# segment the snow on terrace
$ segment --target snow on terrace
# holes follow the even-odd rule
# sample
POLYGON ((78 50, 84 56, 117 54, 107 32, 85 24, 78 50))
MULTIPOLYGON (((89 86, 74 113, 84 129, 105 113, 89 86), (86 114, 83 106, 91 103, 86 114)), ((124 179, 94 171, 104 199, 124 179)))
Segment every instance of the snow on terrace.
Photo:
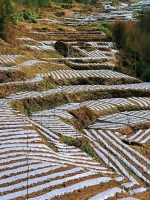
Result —
MULTIPOLYGON (((127 99, 121 98, 113 98, 109 99, 103 99, 87 101, 80 103, 73 103, 65 104, 54 109, 40 111, 32 114, 32 119, 42 124, 47 127, 47 124, 49 124, 49 129, 52 130, 58 131, 59 132, 61 128, 61 132, 61 133, 65 134, 65 130, 66 132, 66 134, 70 130, 70 134, 74 137, 78 136, 76 134, 74 135, 71 134, 71 130, 72 128, 66 124, 67 125, 65 125, 64 126, 62 121, 58 120, 58 117, 65 119, 71 119, 74 117, 67 111, 74 110, 81 108, 83 106, 85 106, 92 110, 100 112, 107 111, 107 112, 111 110, 111 111, 115 110, 114 111, 120 106, 125 109, 127 107, 125 106, 135 107, 135 106, 132 102, 127 99), (57 122, 57 128, 53 129, 52 124, 50 126, 51 119, 54 120, 54 117, 57 122), (63 133, 62 130, 63 130, 64 130, 63 133), (66 126, 66 129, 65 128, 65 127, 66 126)), ((123 125, 118 125, 114 124, 111 128, 115 127, 116 128, 121 128, 125 126, 123 125)), ((108 122, 107 124, 110 128, 110 125, 108 122)), ((106 122, 104 125, 106 126, 106 122)))
MULTIPOLYGON (((39 196, 39 198, 31 198, 31 200, 36 200, 41 199, 39 200, 46 199, 51 199, 57 196, 58 196, 71 193, 75 191, 75 190, 84 189, 86 187, 88 187, 98 185, 102 183, 103 183, 103 184, 108 182, 112 179, 111 178, 105 177, 99 177, 101 178, 96 178, 88 180, 82 181, 78 183, 71 186, 65 187, 66 188, 56 189, 52 191, 47 193, 47 194, 39 196)), ((80 176, 79 177, 80 179, 80 176)))
POLYGON ((92 125, 90 125, 90 128, 103 129, 116 129, 125 128, 127 126, 133 126, 139 124, 149 123, 150 121, 150 112, 149 110, 145 110, 143 111, 128 111, 105 116, 106 117, 100 117, 96 123, 92 125))
POLYGON ((105 34, 98 32, 100 31, 74 31, 70 32, 69 30, 69 32, 65 31, 64 33, 64 31, 56 32, 49 31, 45 32, 33 31, 34 32, 29 32, 34 34, 49 35, 57 35, 55 36, 64 35, 76 35, 77 34, 85 36, 88 35, 92 35, 94 36, 97 35, 95 36, 99 35, 103 35, 105 34))
POLYGON ((85 56, 90 57, 96 58, 99 59, 113 60, 115 59, 111 56, 113 56, 113 52, 96 50, 92 51, 89 52, 84 49, 82 49, 78 47, 76 47, 78 50, 82 52, 85 56))
POLYGON ((15 70, 20 70, 20 68, 21 66, 26 67, 31 66, 38 63, 48 63, 46 61, 40 60, 28 60, 16 66, 10 66, 8 67, 0 66, 0 70, 4 71, 15 70))
POLYGON ((95 42, 97 41, 93 42, 86 42, 83 41, 79 42, 66 42, 72 45, 74 47, 78 49, 84 53, 89 56, 94 54, 98 56, 103 55, 104 57, 106 53, 107 54, 113 55, 114 46, 113 42, 97 42, 99 41, 95 42), (92 52, 92 47, 97 48, 97 50, 93 50, 92 52), (85 49, 88 48, 88 51, 85 49), (91 47, 91 51, 89 51, 90 49, 91 47), (100 50, 98 49, 103 49, 101 50, 100 50), (104 49, 106 50, 102 50, 104 49))
MULTIPOLYGON (((1 114, 3 114, 4 115, 0 115, 1 121, 10 125, 6 127, 4 127, 3 124, 1 125, 0 126, 3 132, 1 132, 1 146, 0 148, 8 146, 7 147, 7 149, 17 146, 18 148, 22 146, 25 148, 26 148, 26 144, 27 138, 28 135, 28 139, 29 145, 31 141, 30 152, 31 153, 32 148, 34 148, 43 147, 43 151, 41 148, 42 153, 44 151, 45 154, 43 154, 43 156, 50 152, 46 150, 48 148, 41 143, 42 141, 36 132, 37 131, 31 130, 24 130, 23 128, 27 126, 32 127, 32 123, 31 125, 28 121, 25 121, 24 119, 16 117, 11 111, 8 113, 5 106, 5 109, 1 109, 1 114), (11 118, 14 121, 12 122, 18 124, 17 128, 16 130, 10 122, 11 118), (21 125, 20 126, 19 121, 23 121, 21 125), (11 130, 9 131, 8 132, 8 127, 11 130), (11 146, 8 145, 12 144, 11 145, 11 146), (36 145, 37 142, 37 147, 36 145), (6 114, 6 118, 5 116, 6 114), (6 129, 6 133, 5 131, 6 129), (31 146, 33 145, 33 147, 31 146), (32 139, 33 137, 33 140, 32 139), (33 144, 32 143, 33 141, 33 144)), ((34 157, 37 153, 38 156, 38 152, 34 152, 34 157)), ((99 164, 95 162, 91 163, 92 164, 96 163, 94 164, 98 165, 99 164)), ((54 153, 55 157, 59 156, 58 155, 54 153)), ((68 161, 71 161, 69 158, 68 157, 68 161)), ((19 151, 18 155, 20 153, 19 151)), ((39 154, 42 155, 42 154, 43 153, 39 154)), ((74 162, 74 161, 71 162, 75 163, 74 162)), ((1 150, 3 151, 2 148, 1 150)))
POLYGON ((101 111, 102 110, 112 109, 118 107, 124 107, 128 106, 135 107, 135 103, 134 105, 130 100, 123 98, 112 98, 108 99, 105 99, 91 100, 80 103, 71 103, 65 104, 61 106, 55 108, 53 111, 53 113, 55 109, 55 115, 57 115, 58 110, 67 110, 65 111, 73 110, 77 109, 83 106, 87 106, 89 108, 93 110, 101 111))
POLYGON ((132 84, 114 85, 80 85, 64 86, 60 86, 56 89, 51 89, 46 91, 38 92, 21 92, 14 94, 11 95, 6 98, 14 100, 17 99, 22 99, 28 97, 36 97, 45 96, 58 93, 58 94, 62 92, 63 91, 67 93, 72 93, 84 91, 95 91, 99 90, 103 91, 108 90, 122 90, 126 91, 130 90, 141 91, 150 91, 150 83, 140 83, 136 84, 132 84))
POLYGON ((114 85, 80 85, 64 86, 59 86, 59 89, 68 93, 78 92, 83 91, 88 91, 103 90, 101 91, 108 90, 125 90, 123 91, 130 90, 149 91, 150 89, 150 83, 139 83, 135 84, 130 84, 114 85))
POLYGON ((23 115, 19 115, 9 106, 6 101, 1 101, 0 108, 0 119, 2 123, 6 121, 9 125, 5 128, 3 124, 0 125, 0 138, 1 143, 0 148, 0 161, 1 179, 0 186, 1 198, 5 200, 6 199, 24 198, 27 193, 27 175, 28 177, 28 191, 29 195, 34 192, 37 199, 39 199, 38 195, 40 194, 40 190, 45 196, 47 192, 47 188, 51 188, 51 186, 55 186, 54 191, 57 190, 59 195, 65 194, 68 191, 74 191, 77 184, 79 188, 84 188, 83 185, 89 186, 93 185, 97 185, 97 180, 104 182, 112 181, 111 175, 112 173, 108 169, 103 167, 86 154, 78 149, 74 147, 69 147, 66 145, 60 143, 59 140, 55 139, 55 145, 57 145, 58 153, 50 149, 45 145, 44 145, 42 140, 38 133, 33 129, 32 125, 23 115), (64 188, 58 190, 56 186, 65 182, 69 182, 70 180, 74 180, 74 184, 68 186, 69 190, 64 188), (22 124, 18 124, 17 128, 11 125, 10 121, 16 122, 22 122, 22 124), (109 174, 109 176, 102 177, 102 173, 109 174), (97 176, 94 180, 93 176, 97 176), (28 129, 25 128, 28 126, 28 129))
MULTIPOLYGON (((48 140, 52 141, 57 148, 57 152, 59 153, 55 153, 53 152, 53 160, 51 157, 51 161, 55 163, 76 165, 77 166, 81 166, 85 168, 104 173, 112 174, 105 167, 99 166, 99 163, 93 161, 87 154, 83 152, 79 149, 73 146, 68 146, 65 144, 60 143, 60 138, 52 132, 48 130, 39 124, 36 123, 31 120, 30 121, 35 125, 36 125, 41 132, 48 140), (44 131, 46 132, 44 134, 43 130, 44 131), (58 162, 58 158, 59 156, 59 160, 58 162), (55 157, 57 160, 54 159, 55 157), (41 131, 42 129, 43 131, 41 131)), ((50 160, 50 158, 47 159, 50 160)), ((35 156, 35 153, 34 154, 35 156)))
MULTIPOLYGON (((91 109, 97 111, 112 110, 116 108, 116 106, 123 106, 121 107, 128 106, 134 106, 134 104, 128 100, 123 98, 113 98, 111 99, 95 100, 83 102, 81 103, 71 103, 63 105, 64 106, 57 107, 54 109, 42 111, 37 112, 32 115, 32 119, 37 120, 41 123, 44 123, 44 121, 50 122, 50 116, 53 117, 59 117, 67 119, 71 119, 73 116, 66 111, 73 110, 77 109, 83 106, 86 106, 91 109)), ((20 94, 21 96, 24 94, 20 94)))
MULTIPOLYGON (((97 142, 97 139, 101 139, 99 135, 96 131, 92 130, 93 131, 87 130, 85 129, 84 131, 87 137, 91 143, 91 145, 93 149, 97 154, 102 161, 107 165, 112 168, 117 172, 120 174, 120 173, 124 176, 128 178, 130 181, 129 183, 125 183, 124 187, 129 188, 127 187, 131 187, 135 185, 139 185, 139 183, 133 177, 124 167, 117 159, 114 155, 109 152, 109 148, 106 147, 110 146, 108 144, 105 146, 104 147, 97 142)), ((102 140, 102 141, 106 142, 103 140, 102 140)))
POLYGON ((64 79, 81 78, 96 77, 103 78, 107 78, 109 79, 114 78, 119 79, 123 78, 128 79, 136 79, 127 75, 109 70, 57 70, 55 71, 40 75, 42 76, 40 77, 49 76, 53 76, 51 77, 55 80, 60 79, 64 79))
POLYGON ((87 44, 89 44, 93 47, 104 47, 113 48, 114 46, 113 42, 87 42, 87 44))
POLYGON ((14 63, 16 58, 18 58, 22 56, 23 55, 0 55, 0 63, 10 63, 8 62, 13 63, 14 63))
POLYGON ((65 135, 71 137, 81 137, 81 136, 74 128, 74 127, 68 124, 67 124, 60 120, 60 118, 55 116, 55 112, 53 116, 52 117, 50 112, 50 115, 45 115, 44 113, 40 112, 38 116, 38 114, 33 114, 32 116, 32 120, 36 120, 34 121, 39 122, 43 125, 50 130, 55 132, 58 133, 62 133, 60 134, 65 135))
POLYGON ((44 50, 53 50, 54 52, 55 48, 53 46, 45 45, 43 44, 38 46, 34 45, 30 45, 26 44, 25 46, 31 48, 32 49, 41 50, 39 51, 44 50))
POLYGON ((25 62, 20 64, 20 66, 25 66, 26 67, 31 66, 38 63, 48 63, 46 61, 36 60, 29 60, 25 62))
MULTIPOLYGON (((116 72, 109 70, 58 70, 56 71, 51 72, 44 74, 38 74, 35 78, 31 79, 28 79, 24 81, 20 81, 12 82, 2 83, 2 85, 6 85, 13 84, 17 85, 18 84, 35 83, 39 82, 43 80, 43 77, 52 76, 52 78, 57 80, 62 79, 68 78, 67 79, 77 78, 75 79, 80 78, 96 77, 108 79, 114 78, 117 79, 123 79, 121 78, 127 79, 136 80, 136 79, 129 76, 125 75, 121 73, 116 72)), ((37 63, 44 62, 45 64, 45 61, 34 60, 30 60, 23 63, 19 65, 22 66, 29 66, 33 65, 37 63)))
MULTIPOLYGON (((21 66, 26 67, 28 67, 34 65, 38 63, 47 63, 46 61, 40 60, 28 60, 22 63, 17 66, 5 67, 1 66, 3 67, 0 66, 0 70, 4 71, 15 70, 20 70, 20 68, 21 66)), ((42 75, 41 77, 38 73, 36 77, 35 75, 35 78, 31 79, 28 79, 24 81, 18 81, 3 83, 0 84, 3 85, 7 85, 11 84, 15 85, 14 84, 16 85, 30 83, 37 83, 43 80, 42 75)))
MULTIPOLYGON (((122 145, 120 146, 126 146, 127 150, 127 151, 122 149, 123 152, 130 158, 132 157, 132 160, 136 162, 137 165, 138 163, 139 167, 140 165, 142 169, 146 172, 150 174, 150 171, 149 173, 145 166, 140 163, 141 161, 140 159, 140 162, 137 162, 136 159, 133 158, 130 154, 129 152, 128 154, 128 151, 131 151, 131 153, 135 153, 139 158, 144 160, 146 166, 147 166, 148 160, 145 159, 144 156, 143 156, 139 153, 133 149, 129 147, 128 146, 128 145, 123 144, 117 137, 113 136, 116 141, 122 145)), ((66 107, 67 110, 67 108, 71 109, 71 106, 70 106, 65 105, 61 107, 64 108, 66 107)), ((116 146, 120 148, 119 145, 116 145, 116 146)), ((115 102, 113 98, 112 100, 114 102, 115 102)), ((125 106, 126 104, 128 102, 125 102, 125 106)), ((119 100, 119 98, 116 99, 119 100)), ((131 101, 130 103, 132 104, 131 101)), ((146 112, 145 110, 144 113, 146 112)), ((126 186, 127 188, 127 183, 126 186)), ((77 106, 76 104, 75 106, 77 106)), ((110 100, 111 102, 111 99, 110 100)), ((113 142, 114 144, 114 141, 113 142)))
POLYGON ((80 46, 81 48, 81 45, 85 47, 100 47, 105 48, 103 47, 108 48, 109 48, 109 49, 114 47, 114 43, 112 42, 97 41, 89 41, 91 42, 83 41, 69 41, 65 43, 67 43, 73 45, 71 46, 79 47, 80 46))
MULTIPOLYGON (((125 108, 123 109, 130 108, 136 108, 136 103, 132 102, 131 98, 126 98, 128 99, 122 98, 112 98, 108 99, 105 99, 91 100, 83 102, 77 105, 79 106, 77 107, 86 106, 91 109, 97 111, 112 110, 118 108, 125 108)), ((150 103, 150 98, 147 98, 146 96, 146 101, 148 102, 149 99, 149 103, 150 103)), ((137 97, 137 101, 141 99, 141 97, 137 97)), ((139 106, 141 110, 143 107, 143 106, 139 106)), ((146 105, 149 106, 150 106, 150 104, 146 103, 148 104, 146 105)), ((72 109, 74 109, 70 107, 70 111, 72 109)), ((143 113, 142 110, 141 112, 143 113)), ((143 98, 144 100, 144 97, 143 98)))
POLYGON ((144 108, 148 108, 150 105, 150 98, 148 97, 130 97, 132 98, 127 98, 134 103, 135 103, 141 107, 144 108))
POLYGON ((40 45, 37 45, 25 44, 25 46, 31 48, 31 49, 42 50, 55 50, 55 47, 54 49, 53 44, 56 42, 54 41, 37 41, 31 38, 26 37, 28 38, 23 37, 22 38, 18 38, 18 40, 26 42, 30 42, 28 41, 33 42, 34 42, 40 45))
POLYGON ((101 62, 96 62, 92 63, 94 62, 91 63, 90 61, 86 63, 76 62, 69 61, 69 63, 75 66, 82 66, 80 67, 85 66, 102 66, 106 67, 113 68, 114 65, 112 63, 108 62, 104 62, 100 63, 101 62))
POLYGON ((94 146, 93 147, 94 149, 103 161, 115 169, 113 166, 115 164, 120 172, 130 179, 132 183, 132 184, 125 183, 125 185, 123 182, 123 186, 127 188, 132 186, 135 185, 139 185, 139 183, 131 176, 130 175, 123 166, 121 162, 117 162, 120 160, 131 169, 137 177, 139 177, 149 184, 150 183, 149 178, 149 173, 150 175, 148 160, 138 152, 122 142, 121 140, 116 137, 113 133, 109 131, 105 132, 101 130, 96 131, 91 129, 92 130, 85 130, 85 133, 90 141, 92 142, 94 146), (97 141, 100 140, 98 141, 104 145, 100 145, 97 141), (93 141, 92 137, 93 138, 95 139, 93 141), (116 155, 116 156, 115 157, 112 155, 116 155), (117 156, 118 161, 116 158, 115 158, 117 156), (108 158, 109 160, 106 159, 108 158))
POLYGON ((17 66, 6 67, 0 66, 0 70, 5 71, 15 70, 19 70, 19 67, 17 66))
POLYGON ((37 75, 36 77, 32 79, 28 79, 24 81, 16 81, 12 82, 2 83, 0 85, 11 85, 9 84, 16 85, 22 84, 26 84, 30 83, 28 84, 33 83, 37 83, 43 80, 43 78, 37 75))
POLYGON ((121 157, 122 155, 124 159, 124 160, 123 160, 129 168, 130 166, 134 172, 137 176, 141 177, 146 183, 150 183, 149 180, 150 171, 149 168, 149 160, 145 158, 143 160, 143 156, 141 154, 134 150, 132 150, 132 148, 125 144, 119 139, 110 131, 105 132, 101 130, 98 131, 99 136, 99 140, 101 135, 105 141, 106 142, 108 142, 108 149, 110 144, 111 148, 113 145, 116 151, 117 150, 116 156, 117 155, 122 161, 122 159, 123 158, 119 157, 119 152, 121 152, 121 157), (126 158, 129 160, 127 162, 125 159, 126 158), (131 166, 133 164, 132 168, 131 166), (136 169, 137 167, 138 171, 136 169))
POLYGON ((102 99, 87 101, 80 104, 80 106, 86 106, 91 109, 97 111, 111 110, 115 109, 119 107, 123 107, 125 108, 127 106, 135 107, 135 105, 127 99, 123 98, 112 98, 108 99, 102 99))

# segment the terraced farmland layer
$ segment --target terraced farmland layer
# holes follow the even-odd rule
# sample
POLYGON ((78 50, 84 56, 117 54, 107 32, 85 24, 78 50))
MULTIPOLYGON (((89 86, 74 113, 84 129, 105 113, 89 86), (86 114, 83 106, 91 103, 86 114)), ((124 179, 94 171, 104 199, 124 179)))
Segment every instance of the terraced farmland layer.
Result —
POLYGON ((58 79, 66 79, 64 78, 68 79, 77 78, 84 77, 82 78, 92 77, 107 78, 112 79, 110 78, 122 79, 120 78, 128 79, 132 79, 132 77, 116 72, 107 70, 79 70, 81 71, 77 70, 58 70, 60 71, 56 71, 46 74, 42 75, 45 76, 52 76, 52 78, 57 80, 58 79))
POLYGON ((15 100, 16 99, 21 99, 33 97, 41 97, 48 96, 54 94, 60 94, 63 92, 67 93, 68 94, 82 93, 87 92, 91 93, 94 92, 110 92, 110 93, 114 91, 116 94, 113 95, 121 97, 124 96, 130 96, 135 93, 136 93, 136 95, 140 94, 143 95, 147 95, 148 96, 150 92, 150 84, 148 83, 140 83, 138 84, 131 84, 113 85, 80 85, 64 86, 60 86, 55 89, 51 89, 46 91, 38 92, 19 92, 15 94, 13 94, 7 97, 9 99, 15 100), (121 95, 121 90, 122 92, 123 95, 121 95), (129 93, 129 94, 126 93, 130 92, 129 93), (145 93, 146 90, 146 94, 145 93))
POLYGON ((20 57, 22 55, 0 55, 0 63, 15 63, 15 59, 20 57))
POLYGON ((108 129, 111 129, 111 127, 116 125, 117 124, 123 127, 127 126, 131 126, 133 128, 138 126, 139 124, 139 127, 143 125, 143 126, 147 124, 149 127, 149 121, 150 115, 149 117, 150 112, 149 110, 143 111, 144 110, 140 111, 128 111, 119 113, 104 117, 101 117, 97 120, 100 120, 95 124, 91 125, 92 128, 97 128, 101 129, 101 125, 103 126, 104 123, 104 127, 103 127, 105 130, 105 124, 109 125, 108 129))
MULTIPOLYGON (((0 84, 1 86, 8 87, 12 84, 17 88, 20 84, 29 86, 32 82, 35 87, 35 91, 23 91, 18 89, 18 93, 10 92, 6 99, 0 99, 0 199, 7 200, 21 200, 28 199, 35 200, 58 199, 65 200, 70 199, 83 200, 110 199, 108 200, 125 199, 148 199, 150 195, 149 189, 150 179, 150 162, 149 158, 150 152, 150 126, 149 128, 150 115, 149 111, 150 105, 150 83, 144 83, 133 77, 107 69, 113 69, 114 63, 116 62, 114 46, 113 42, 106 42, 105 35, 98 32, 71 32, 35 32, 29 33, 30 37, 22 36, 18 38, 19 44, 33 53, 32 58, 27 58, 22 62, 13 66, 2 67, 4 73, 10 70, 30 70, 36 66, 40 65, 39 70, 35 73, 33 78, 22 81, 13 81, 0 84), (64 38, 74 49, 78 50, 78 54, 71 57, 64 57, 54 50, 55 43, 57 38, 64 38), (37 86, 46 77, 50 77, 42 84, 48 84, 48 81, 58 80, 55 83, 55 89, 49 89, 47 85, 44 91, 37 91, 37 86), (96 79, 98 83, 86 82, 88 84, 76 85, 76 80, 81 79, 87 80, 92 77, 96 79), (94 123, 90 121, 91 125, 86 126, 80 123, 88 118, 87 113, 94 117, 94 123), (24 115, 12 108, 11 104, 23 112, 29 111, 30 117, 24 115), (42 72, 45 70, 41 63, 47 63, 50 71, 42 72), (100 85, 99 86, 100 79, 108 79, 100 85), (67 81, 68 86, 63 85, 62 79, 67 81), (52 67, 54 63, 59 66, 55 68, 52 67), (79 41, 71 41, 77 37, 79 41), (63 68, 66 63, 69 67, 63 68), (71 67, 79 70, 72 70, 71 67), (84 40, 88 37, 88 41, 84 40), (31 109, 34 113, 30 113, 31 109)), ((17 58, 10 54, 0 57, 0 63, 14 63, 17 58)))
POLYGON ((1 177, 0 190, 2 199, 23 199, 29 197, 32 199, 51 198, 60 195, 71 193, 78 188, 82 190, 86 187, 95 187, 102 182, 107 184, 112 181, 118 182, 115 179, 116 175, 108 169, 95 161, 85 153, 74 147, 70 147, 59 142, 59 137, 52 132, 37 124, 38 132, 35 128, 36 123, 31 124, 32 121, 17 113, 5 102, 2 102, 0 110, 0 117, 1 121, 0 128, 1 145, 0 150, 0 156, 1 158, 0 163, 1 177), (55 144, 57 148, 57 153, 44 144, 40 134, 44 135, 55 144), (64 189, 64 183, 67 188, 69 189, 64 189), (49 193, 49 189, 52 191, 49 193))

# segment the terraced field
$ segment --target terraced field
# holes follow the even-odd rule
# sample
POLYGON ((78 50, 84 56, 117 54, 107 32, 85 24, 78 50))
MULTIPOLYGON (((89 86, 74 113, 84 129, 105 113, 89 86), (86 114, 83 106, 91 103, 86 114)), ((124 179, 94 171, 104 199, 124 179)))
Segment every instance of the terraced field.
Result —
POLYGON ((79 32, 65 33, 65 38, 70 37, 66 43, 82 54, 76 54, 71 57, 64 57, 57 52, 54 47, 58 37, 64 37, 63 33, 44 32, 46 33, 34 32, 29 33, 29 37, 21 36, 18 38, 19 44, 18 48, 27 49, 29 52, 29 57, 24 54, 13 54, 10 46, 10 53, 5 55, 0 55, 0 73, 5 75, 0 81, 1 94, 0 107, 0 199, 5 200, 23 200, 27 199, 34 200, 59 199, 64 200, 82 200, 98 200, 102 199, 115 200, 119 200, 149 199, 150 193, 150 109, 150 83, 144 83, 134 77, 115 71, 114 70, 116 59, 115 55, 116 51, 112 42, 104 40, 104 34, 98 36, 98 32, 90 32, 81 31, 79 32), (25 73, 22 76, 13 78, 15 73, 25 73), (74 36, 80 40, 69 40, 74 36), (91 40, 85 40, 91 37, 91 40), (9 75, 9 79, 5 78, 9 75), (37 41, 37 34, 39 37, 37 41))

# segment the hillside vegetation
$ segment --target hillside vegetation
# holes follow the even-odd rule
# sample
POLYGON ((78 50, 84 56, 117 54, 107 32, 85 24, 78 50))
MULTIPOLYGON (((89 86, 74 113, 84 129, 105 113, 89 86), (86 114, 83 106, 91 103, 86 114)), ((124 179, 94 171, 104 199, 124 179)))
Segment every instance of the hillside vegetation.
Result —
POLYGON ((132 68, 134 71, 136 76, 144 80, 145 81, 150 81, 150 28, 149 24, 150 20, 150 11, 147 11, 146 13, 141 16, 138 22, 136 21, 125 22, 119 21, 115 21, 115 22, 111 24, 110 29, 112 32, 114 38, 119 48, 123 49, 123 52, 125 52, 124 56, 123 63, 124 66, 132 68), (129 60, 129 62, 126 61, 129 60))

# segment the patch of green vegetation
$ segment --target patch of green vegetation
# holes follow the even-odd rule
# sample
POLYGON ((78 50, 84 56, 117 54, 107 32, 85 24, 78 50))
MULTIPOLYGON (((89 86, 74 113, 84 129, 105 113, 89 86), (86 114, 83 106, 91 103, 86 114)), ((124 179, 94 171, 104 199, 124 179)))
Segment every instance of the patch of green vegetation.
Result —
POLYGON ((130 3, 135 3, 139 1, 140 0, 129 0, 130 3))
POLYGON ((74 138, 60 135, 63 143, 64 143, 70 146, 74 146, 81 149, 81 150, 85 152, 93 158, 93 159, 98 160, 98 158, 96 154, 94 152, 90 146, 88 142, 85 138, 81 137, 83 138, 74 138))
POLYGON ((25 1, 19 0, 13 0, 15 4, 21 6, 22 5, 34 8, 38 8, 47 7, 49 6, 49 1, 47 0, 23 0, 25 1))
POLYGON ((93 159, 98 160, 98 159, 97 155, 93 152, 92 148, 89 146, 87 142, 83 142, 80 148, 81 150, 85 152, 93 158, 93 159))
POLYGON ((88 59, 90 60, 85 60, 85 63, 96 63, 98 61, 94 59, 88 59))
POLYGON ((76 6, 74 4, 62 3, 60 4, 59 4, 61 8, 69 9, 73 7, 74 6, 76 6))
POLYGON ((76 138, 66 136, 60 135, 61 138, 63 143, 64 143, 70 146, 75 146, 79 148, 81 146, 80 141, 76 138))
POLYGON ((146 151, 150 151, 150 146, 146 145, 143 145, 143 146, 145 150, 146 151))
POLYGON ((14 23, 17 23, 18 21, 31 23, 35 23, 39 22, 37 20, 37 15, 33 10, 29 9, 19 9, 21 10, 17 10, 13 13, 12 18, 14 23))
POLYGON ((60 9, 61 8, 60 4, 56 3, 57 2, 50 1, 49 4, 50 7, 53 8, 60 9))
POLYGON ((38 30, 44 31, 51 30, 49 26, 40 26, 42 27, 38 27, 38 30))
POLYGON ((88 26, 97 31, 104 32, 105 33, 107 37, 112 37, 112 34, 110 30, 109 29, 110 23, 108 22, 104 22, 100 24, 91 24, 88 26))
POLYGON ((63 58, 63 56, 56 51, 47 51, 49 52, 44 52, 43 55, 43 57, 48 58, 63 58))
POLYGON ((66 28, 61 26, 62 27, 58 27, 58 30, 61 31, 66 31, 66 28))
POLYGON ((41 135, 43 142, 44 140, 44 144, 45 144, 54 151, 57 151, 57 147, 53 144, 55 143, 53 143, 44 135, 40 132, 38 133, 41 135))

